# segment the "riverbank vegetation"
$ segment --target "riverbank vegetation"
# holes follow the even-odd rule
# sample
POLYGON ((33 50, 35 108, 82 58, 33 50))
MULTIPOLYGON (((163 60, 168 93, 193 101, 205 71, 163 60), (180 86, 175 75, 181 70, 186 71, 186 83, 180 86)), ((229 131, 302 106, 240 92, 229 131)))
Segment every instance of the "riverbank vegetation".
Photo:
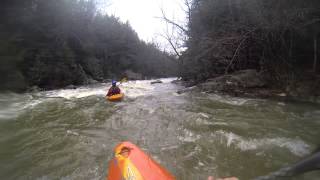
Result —
POLYGON ((1 22, 0 25, 0 53, 1 57, 0 66, 0 74, 1 90, 7 90, 24 91, 29 87, 36 86, 46 89, 59 88, 71 85, 80 85, 88 83, 91 81, 101 81, 113 78, 120 78, 124 76, 126 71, 134 72, 139 74, 143 77, 160 77, 176 75, 176 63, 173 57, 167 53, 162 51, 153 43, 147 43, 139 39, 137 34, 131 27, 129 23, 123 23, 116 17, 103 14, 98 10, 97 1, 89 0, 48 0, 44 1, 32 0, 5 0, 0 3, 1 22))
POLYGON ((185 80, 190 81, 203 82, 216 77, 230 74, 241 70, 250 69, 256 70, 266 83, 265 85, 270 88, 277 88, 292 94, 315 94, 320 96, 319 92, 320 88, 319 63, 318 61, 320 25, 320 1, 314 0, 285 0, 281 1, 275 0, 185 0, 188 21, 182 31, 180 27, 176 26, 177 31, 186 33, 187 39, 184 43, 186 50, 181 52, 180 59, 182 76, 185 80))
MULTIPOLYGON (((217 82, 222 83, 228 83, 227 90, 231 82, 233 88, 237 88, 243 84, 248 84, 243 79, 237 80, 238 72, 250 72, 243 76, 252 75, 259 76, 258 88, 278 89, 283 92, 293 95, 308 94, 320 96, 319 56, 320 12, 320 2, 316 0, 285 0, 281 1, 273 0, 183 0, 187 17, 184 25, 170 19, 162 9, 164 20, 173 27, 168 29, 176 29, 176 36, 170 36, 170 32, 162 36, 169 41, 176 57, 161 50, 154 44, 141 41, 128 22, 122 22, 116 17, 105 14, 98 10, 97 0, 50 0, 46 1, 30 0, 21 1, 15 0, 5 0, 0 3, 1 14, 0 35, 0 71, 1 75, 0 80, 2 90, 25 90, 29 87, 36 86, 46 89, 58 88, 70 85, 80 85, 113 78, 121 78, 129 72, 139 78, 175 76, 179 68, 179 76, 192 84, 214 81, 212 88, 216 89, 217 82), (214 79, 222 76, 228 76, 225 78, 214 79), (233 78, 228 78, 231 73, 233 78)), ((257 88, 252 83, 250 87, 257 88)))

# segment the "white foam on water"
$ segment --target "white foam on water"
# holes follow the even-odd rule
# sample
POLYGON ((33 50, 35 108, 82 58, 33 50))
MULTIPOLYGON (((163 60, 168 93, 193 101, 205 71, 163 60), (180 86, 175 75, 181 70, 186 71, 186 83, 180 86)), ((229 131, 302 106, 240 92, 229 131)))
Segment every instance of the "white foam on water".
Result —
POLYGON ((48 97, 54 98, 58 97, 67 99, 78 98, 82 98, 90 96, 104 96, 106 93, 108 89, 107 85, 105 85, 101 84, 101 86, 92 88, 88 87, 83 87, 75 89, 66 89, 49 91, 45 92, 45 96, 48 97))
MULTIPOLYGON (((104 84, 106 83, 101 83, 103 84, 97 85, 94 87, 82 87, 75 89, 66 89, 47 91, 44 94, 45 97, 54 98, 76 99, 91 96, 105 96, 107 92, 111 85, 110 83, 104 84)), ((130 81, 123 83, 119 83, 119 86, 123 93, 124 92, 126 97, 136 98, 137 97, 141 96, 150 95, 153 91, 155 88, 155 86, 151 84, 152 80, 138 80, 136 81, 130 81)), ((159 79, 164 83, 169 83, 176 78, 165 78, 163 79, 159 79)))
POLYGON ((239 98, 235 97, 221 96, 217 94, 208 94, 210 100, 217 101, 223 103, 234 105, 240 106, 243 105, 249 101, 250 99, 239 98))
MULTIPOLYGON (((47 91, 35 93, 17 94, 12 93, 4 94, 0 94, 0 102, 3 104, 0 107, 0 119, 13 119, 19 116, 25 109, 29 109, 53 98, 76 99, 83 98, 91 96, 95 96, 104 97, 111 85, 110 83, 102 83, 94 86, 94 87, 87 86, 80 87, 76 89, 64 89, 47 91)), ((139 80, 135 81, 129 81, 125 83, 121 83, 119 86, 122 91, 124 92, 126 97, 133 98, 137 98, 135 97, 150 95, 154 92, 155 86, 151 84, 152 80, 139 80)), ((160 80, 164 83, 169 83, 177 78, 164 78, 160 80)), ((150 113, 154 113, 154 110, 151 110, 150 113)))
POLYGON ((201 112, 197 114, 199 114, 199 115, 207 119, 209 118, 209 115, 205 113, 201 112))
POLYGON ((200 154, 202 150, 200 146, 196 145, 193 151, 191 151, 186 155, 182 158, 187 159, 188 159, 192 157, 198 155, 196 154, 200 154))
POLYGON ((0 112, 0 119, 10 119, 18 117, 18 114, 19 110, 14 109, 10 109, 9 108, 5 109, 1 109, 0 112))
POLYGON ((273 147, 275 146, 288 149, 290 152, 297 156, 302 156, 306 155, 310 153, 310 146, 303 141, 299 139, 294 139, 282 137, 274 138, 251 139, 246 139, 242 137, 231 132, 220 131, 216 131, 218 132, 213 133, 214 138, 219 137, 222 142, 224 141, 227 145, 228 146, 235 145, 235 146, 243 151, 262 149, 266 147, 273 147))
POLYGON ((0 108, 0 119, 12 119, 16 118, 27 109, 30 108, 32 108, 37 105, 43 102, 45 100, 41 99, 34 99, 33 96, 32 96, 28 94, 21 94, 23 95, 17 94, 3 94, 0 98, 1 105, 0 108))
POLYGON ((76 131, 67 130, 67 134, 77 136, 79 136, 79 133, 75 132, 76 131))
POLYGON ((199 161, 198 164, 198 166, 205 166, 205 164, 203 162, 199 161))
POLYGON ((161 151, 170 150, 179 148, 179 146, 177 145, 170 145, 172 146, 161 147, 161 151))
POLYGON ((200 118, 197 118, 194 122, 194 124, 198 126, 201 125, 214 125, 214 123, 209 121, 207 121, 209 120, 205 118, 205 119, 198 117, 200 118))
POLYGON ((186 129, 183 130, 183 134, 182 136, 178 136, 178 139, 183 142, 194 142, 201 138, 201 136, 199 135, 197 135, 190 131, 186 129))
POLYGON ((137 98, 135 97, 143 96, 151 94, 155 87, 151 85, 151 81, 149 80, 146 80, 142 81, 129 81, 125 83, 124 83, 119 86, 125 94, 125 96, 132 98, 137 98))
MULTIPOLYGON (((136 81, 129 81, 125 83, 122 83, 119 87, 122 89, 125 94, 125 96, 132 98, 136 98, 142 96, 150 95, 155 92, 154 91, 156 88, 157 84, 154 85, 150 83, 155 80, 138 80, 136 81)), ((163 79, 158 79, 160 80, 164 83, 161 84, 172 83, 170 82, 174 80, 177 78, 161 78, 163 79)))
POLYGON ((160 80, 164 83, 170 83, 175 80, 177 80, 177 78, 175 77, 171 77, 169 78, 161 78, 160 80))
POLYGON ((46 101, 46 99, 35 99, 31 98, 29 100, 22 102, 19 106, 21 111, 22 110, 32 108, 46 101))

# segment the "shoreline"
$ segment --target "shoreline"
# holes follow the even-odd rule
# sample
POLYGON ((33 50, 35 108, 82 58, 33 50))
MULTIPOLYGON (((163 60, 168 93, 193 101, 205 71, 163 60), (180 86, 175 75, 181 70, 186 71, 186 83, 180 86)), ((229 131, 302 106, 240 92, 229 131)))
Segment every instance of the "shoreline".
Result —
POLYGON ((320 104, 320 95, 315 90, 313 93, 309 93, 311 88, 302 84, 291 90, 289 88, 285 89, 281 88, 271 87, 267 82, 262 76, 262 75, 254 70, 242 70, 244 71, 239 71, 232 74, 222 75, 216 77, 202 82, 197 82, 190 80, 189 81, 183 80, 176 80, 171 83, 174 83, 186 87, 182 89, 177 91, 178 94, 182 94, 188 92, 202 92, 233 96, 234 97, 254 98, 269 99, 275 99, 281 101, 292 101, 307 102, 316 103, 320 104))
MULTIPOLYGON (((203 93, 201 92, 212 94, 227 95, 232 97, 249 98, 267 99, 271 100, 284 101, 293 101, 309 103, 315 103, 320 104, 320 96, 292 96, 285 93, 279 89, 264 88, 246 89, 231 90, 227 91, 220 90, 204 91, 199 87, 203 83, 200 83, 190 87, 182 85, 182 86, 186 87, 182 89, 177 91, 178 94, 181 94, 189 92, 196 92, 203 93)), ((185 83, 184 81, 182 84, 185 83)))

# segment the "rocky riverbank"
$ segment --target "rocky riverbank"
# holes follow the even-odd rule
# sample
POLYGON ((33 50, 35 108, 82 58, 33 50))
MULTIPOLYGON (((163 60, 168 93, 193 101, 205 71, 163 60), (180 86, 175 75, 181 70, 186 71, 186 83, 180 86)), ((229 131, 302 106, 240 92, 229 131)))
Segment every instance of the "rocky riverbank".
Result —
POLYGON ((307 101, 316 102, 320 103, 320 81, 312 81, 311 79, 297 83, 293 86, 289 86, 285 89, 276 87, 269 83, 262 73, 256 72, 258 71, 251 69, 234 72, 235 73, 230 74, 218 76, 214 78, 208 79, 203 82, 185 81, 179 80, 172 82, 185 86, 185 88, 178 91, 179 94, 191 91, 224 94, 233 96, 237 97, 258 98, 267 98, 288 100, 292 100, 307 101))

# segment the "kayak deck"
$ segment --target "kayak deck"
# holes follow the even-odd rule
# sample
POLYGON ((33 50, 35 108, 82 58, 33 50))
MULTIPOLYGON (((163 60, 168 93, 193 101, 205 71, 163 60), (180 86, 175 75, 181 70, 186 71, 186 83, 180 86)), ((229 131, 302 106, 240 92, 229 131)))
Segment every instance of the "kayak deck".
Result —
POLYGON ((146 154, 139 148, 135 145, 129 142, 123 142, 116 146, 114 153, 114 157, 109 163, 109 168, 108 173, 107 180, 174 180, 175 178, 169 172, 150 157, 146 154))

